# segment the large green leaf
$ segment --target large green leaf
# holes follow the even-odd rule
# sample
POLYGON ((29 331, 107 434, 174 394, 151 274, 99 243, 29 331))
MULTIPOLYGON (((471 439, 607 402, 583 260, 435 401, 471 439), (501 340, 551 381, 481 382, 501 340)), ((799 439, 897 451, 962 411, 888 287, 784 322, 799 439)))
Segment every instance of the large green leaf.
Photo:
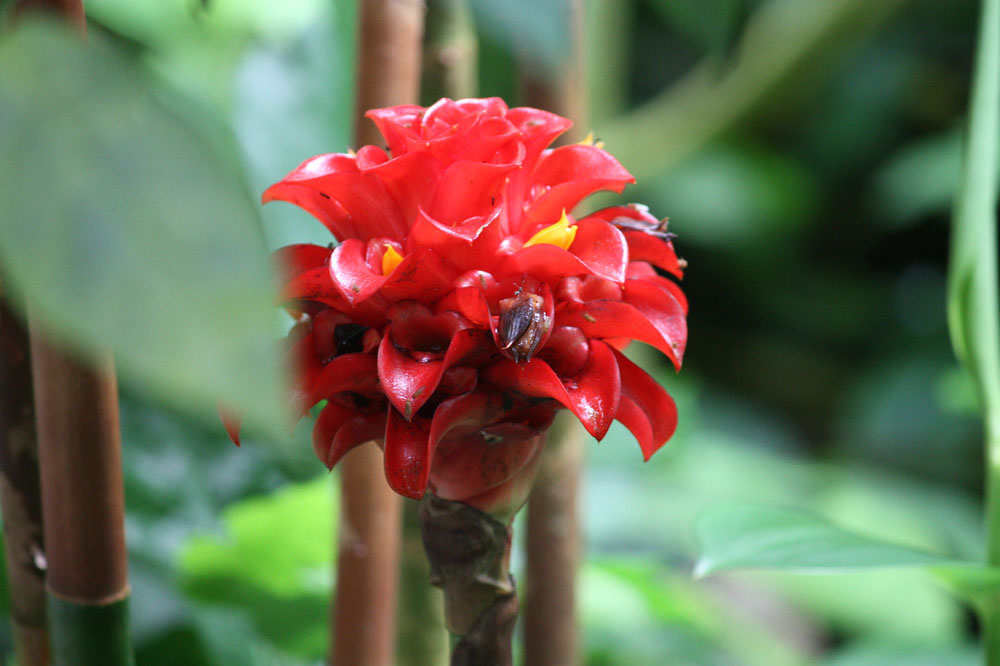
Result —
POLYGON ((210 135, 204 122, 196 125, 186 105, 153 86, 136 63, 96 42, 88 48, 75 36, 53 25, 26 23, 0 41, 0 261, 15 293, 31 302, 33 313, 52 335, 82 352, 110 349, 116 356, 122 377, 161 399, 204 415, 213 414, 218 401, 241 408, 250 418, 277 430, 282 418, 273 303, 274 282, 261 234, 257 208, 233 159, 220 159, 218 134, 210 135))
POLYGON ((699 577, 727 570, 748 569, 830 573, 883 568, 920 568, 936 576, 964 597, 973 598, 1000 589, 1000 570, 987 567, 977 562, 962 561, 843 529, 818 516, 796 510, 761 505, 725 504, 706 511, 696 523, 695 532, 701 548, 694 574, 699 577))
POLYGON ((335 502, 329 476, 325 474, 307 483, 288 485, 270 495, 250 498, 232 505, 222 513, 227 534, 220 536, 204 534, 192 537, 181 552, 180 567, 184 589, 193 599, 212 609, 239 609, 246 612, 260 638, 272 644, 274 648, 298 657, 315 659, 321 657, 326 645, 328 606, 332 586, 335 502))

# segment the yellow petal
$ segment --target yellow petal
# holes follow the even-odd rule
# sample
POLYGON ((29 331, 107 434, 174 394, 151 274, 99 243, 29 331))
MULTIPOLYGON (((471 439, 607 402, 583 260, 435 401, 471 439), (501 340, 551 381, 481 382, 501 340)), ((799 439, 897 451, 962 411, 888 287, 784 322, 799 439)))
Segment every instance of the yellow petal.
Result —
POLYGON ((592 131, 587 133, 587 135, 584 139, 578 142, 577 141, 578 145, 590 146, 594 146, 599 149, 603 149, 605 145, 603 141, 596 140, 592 131))
POLYGON ((385 276, 390 275, 403 260, 403 256, 391 245, 386 245, 385 251, 382 257, 382 272, 385 276))
POLYGON ((569 221, 564 209, 559 221, 535 233, 523 246, 526 247, 538 244, 552 244, 567 250, 573 244, 577 230, 577 225, 569 225, 569 221))

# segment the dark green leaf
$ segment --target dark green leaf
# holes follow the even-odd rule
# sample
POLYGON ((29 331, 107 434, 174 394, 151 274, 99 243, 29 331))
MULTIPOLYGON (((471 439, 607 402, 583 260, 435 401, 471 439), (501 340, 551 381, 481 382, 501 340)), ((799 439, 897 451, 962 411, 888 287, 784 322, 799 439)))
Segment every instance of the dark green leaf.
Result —
POLYGON ((250 419, 278 430, 282 419, 273 299, 274 283, 260 232, 257 205, 248 193, 237 166, 219 159, 202 133, 147 79, 137 64, 95 43, 88 50, 74 35, 52 25, 27 23, 0 42, 0 261, 18 295, 29 300, 36 316, 51 334, 85 353, 109 348, 115 354, 122 377, 166 401, 204 415, 213 415, 218 401, 243 409, 250 419))

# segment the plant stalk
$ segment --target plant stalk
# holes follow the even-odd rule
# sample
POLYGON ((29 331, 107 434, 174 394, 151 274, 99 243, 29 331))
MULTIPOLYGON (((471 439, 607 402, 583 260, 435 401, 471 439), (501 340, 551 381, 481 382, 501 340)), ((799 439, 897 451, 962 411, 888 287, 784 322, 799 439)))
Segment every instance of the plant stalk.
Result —
POLYGON ((46 552, 52 658, 55 666, 126 666, 132 664, 127 608, 129 592, 124 525, 124 503, 116 380, 110 358, 89 367, 48 343, 31 324, 31 348, 37 422, 44 533, 46 552))
POLYGON ((526 666, 574 666, 580 662, 576 596, 576 580, 580 562, 581 532, 578 503, 584 457, 584 434, 580 425, 570 413, 562 412, 549 434, 549 442, 543 453, 538 477, 529 499, 527 509, 526 562, 524 596, 524 642, 526 666))
MULTIPOLYGON (((124 504, 117 385, 111 357, 105 357, 86 363, 48 339, 32 320, 29 329, 32 380, 36 415, 38 455, 51 658, 53 666, 133 666, 128 609, 129 588, 124 523, 124 504)), ((15 5, 13 16, 36 10, 51 12, 75 26, 85 39, 86 23, 82 0, 23 0, 15 5)))
MULTIPOLYGON (((440 590, 428 584, 430 570, 423 546, 420 528, 420 502, 404 501, 402 542, 400 554, 400 597, 397 634, 397 666, 445 666, 450 660, 449 634, 445 628, 443 595, 440 590)), ((478 44, 467 0, 428 0, 423 45, 423 63, 420 89, 422 105, 431 105, 443 96, 457 99, 475 96, 478 44)))
MULTIPOLYGON (((330 661, 336 666, 352 666, 356 664, 389 665, 394 663, 394 648, 401 513, 401 499, 390 490, 384 476, 382 456, 374 445, 364 445, 351 452, 340 463, 342 501, 336 587, 332 621, 333 645, 330 661)), ((420 50, 423 28, 423 4, 421 0, 366 0, 359 4, 357 54, 356 143, 381 145, 381 138, 374 125, 362 117, 368 109, 418 101, 420 50)))
MULTIPOLYGON (((524 645, 526 666, 574 666, 579 663, 578 630, 576 607, 576 579, 580 561, 581 533, 578 503, 584 457, 584 441, 582 427, 571 414, 564 412, 559 414, 549 433, 547 444, 542 454, 539 471, 527 504, 526 566, 524 596, 524 645)), ((525 103, 572 118, 574 125, 561 142, 581 140, 588 131, 588 101, 584 43, 585 9, 583 0, 561 0, 564 6, 570 40, 562 63, 554 72, 522 61, 519 68, 519 77, 525 103)))
POLYGON ((341 502, 336 587, 332 618, 333 639, 332 662, 335 666, 349 666, 356 664, 390 665, 394 663, 394 643, 397 596, 397 576, 400 524, 400 500, 388 487, 384 477, 381 453, 373 442, 354 449, 340 461, 341 485, 341 502))
POLYGON ((806 65, 827 60, 833 55, 843 53, 903 5, 906 0, 840 0, 836 2, 803 3, 798 0, 769 0, 754 11, 736 51, 738 57, 720 78, 718 62, 707 62, 638 108, 606 122, 602 117, 597 133, 640 182, 663 173, 678 164, 719 134, 769 103, 787 104, 787 98, 779 93, 792 88, 792 83, 810 71, 806 65))
MULTIPOLYGON (((948 322, 955 354, 975 379, 984 419, 986 483, 987 562, 994 567, 1000 566, 1000 308, 998 304, 996 207, 997 203, 998 145, 1000 138, 1000 0, 983 0, 970 97, 968 122, 959 187, 954 207, 948 278, 948 322)), ((980 603, 986 663, 991 666, 1000 666, 1000 594, 992 593, 980 603)))
POLYGON ((0 295, 0 420, 0 504, 3 514, 5 557, 10 595, 12 630, 18 663, 24 666, 48 666, 49 659, 40 487, 29 342, 27 331, 0 295))

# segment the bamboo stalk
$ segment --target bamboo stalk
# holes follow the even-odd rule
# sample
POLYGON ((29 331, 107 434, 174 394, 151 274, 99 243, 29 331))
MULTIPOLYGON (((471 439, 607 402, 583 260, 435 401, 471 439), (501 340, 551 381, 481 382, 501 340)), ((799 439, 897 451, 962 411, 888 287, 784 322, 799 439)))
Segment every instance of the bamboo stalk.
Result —
MULTIPOLYGON (((525 666, 574 666, 579 663, 578 634, 576 607, 576 579, 580 561, 581 533, 578 502, 584 458, 584 439, 581 425, 567 413, 561 413, 551 431, 543 453, 538 476, 528 501, 526 534, 526 567, 523 605, 525 666)), ((583 38, 585 13, 583 0, 563 0, 568 24, 569 48, 560 69, 545 76, 546 70, 521 63, 519 75, 525 103, 563 115, 574 120, 574 127, 564 140, 579 140, 587 131, 587 84, 583 38)))
MULTIPOLYGON (((110 356, 89 366, 47 340, 35 321, 29 322, 32 378, 36 415, 41 498, 51 656, 53 666, 131 666, 133 662, 128 614, 129 589, 124 524, 124 493, 121 464, 117 385, 110 356)), ((13 16, 36 10, 51 12, 75 26, 85 37, 86 23, 82 0, 23 0, 15 5, 13 16)))
POLYGON ((53 664, 57 666, 114 666, 132 664, 127 609, 129 592, 124 525, 124 503, 116 380, 110 358, 90 368, 48 343, 31 323, 31 352, 38 430, 39 457, 53 664))
MULTIPOLYGON (((384 476, 382 456, 372 444, 354 450, 339 463, 342 493, 336 593, 333 610, 332 629, 334 637, 331 661, 334 666, 389 665, 393 663, 397 599, 401 501, 389 488, 384 476)), ((362 119, 367 109, 418 101, 418 95, 424 6, 422 0, 365 0, 359 3, 357 107, 358 126, 355 134, 357 144, 381 144, 381 138, 373 124, 362 119)))
MULTIPOLYGON (((397 642, 397 666, 446 666, 449 662, 449 641, 444 619, 444 600, 441 590, 429 585, 430 570, 424 550, 420 527, 420 503, 404 501, 400 572, 400 598, 396 644, 397 642)), ((467 0, 428 0, 423 45, 423 60, 421 82, 421 104, 430 105, 442 97, 464 98, 476 95, 477 54, 478 44, 467 0)))
POLYGON ((5 558, 9 586, 13 635, 18 663, 24 666, 47 666, 49 662, 41 508, 37 444, 28 334, 23 326, 0 297, 0 499, 3 515, 5 558))
POLYGON ((579 638, 576 602, 576 579, 580 561, 581 533, 578 502, 584 457, 584 433, 571 414, 562 413, 549 436, 550 443, 543 454, 538 477, 529 499, 527 512, 526 569, 523 606, 525 666, 574 666, 579 663, 579 638))

